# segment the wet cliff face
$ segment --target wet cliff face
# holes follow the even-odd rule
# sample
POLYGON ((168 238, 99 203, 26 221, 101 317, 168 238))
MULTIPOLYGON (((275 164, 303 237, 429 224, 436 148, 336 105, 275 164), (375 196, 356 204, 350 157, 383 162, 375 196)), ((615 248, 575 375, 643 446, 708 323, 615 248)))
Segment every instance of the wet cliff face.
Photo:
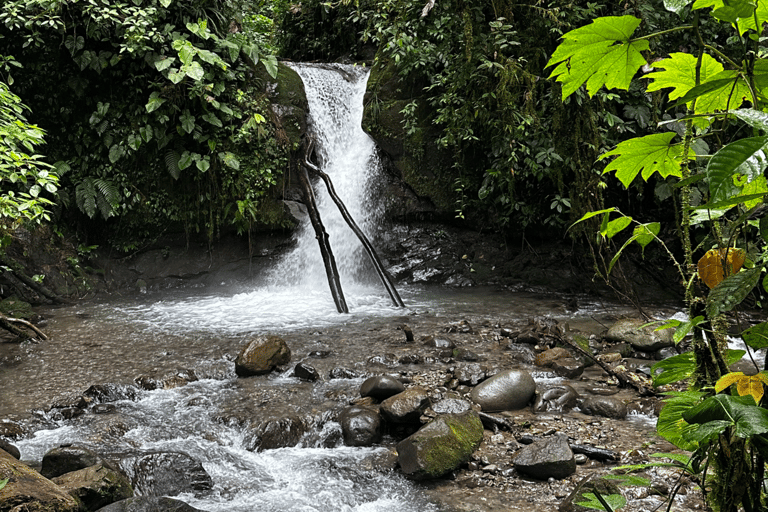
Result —
POLYGON ((394 198, 387 207, 388 218, 399 220, 410 218, 450 219, 454 217, 456 198, 453 184, 457 176, 450 151, 437 147, 438 130, 427 120, 426 101, 423 91, 424 84, 406 82, 397 74, 394 64, 379 54, 373 64, 366 94, 363 127, 375 140, 382 154, 382 160, 391 179, 386 192, 389 197, 394 198))

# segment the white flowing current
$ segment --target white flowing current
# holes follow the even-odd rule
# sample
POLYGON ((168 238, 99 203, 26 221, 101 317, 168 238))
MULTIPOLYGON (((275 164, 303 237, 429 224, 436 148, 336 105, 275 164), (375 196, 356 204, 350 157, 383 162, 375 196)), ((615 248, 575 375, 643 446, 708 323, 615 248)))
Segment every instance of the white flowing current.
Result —
MULTIPOLYGON (((216 407, 189 406, 189 400, 199 395, 215 405, 237 391, 237 381, 232 374, 220 380, 204 379, 176 389, 142 392, 137 401, 125 400, 115 403, 122 415, 134 419, 136 426, 125 433, 109 450, 179 451, 199 460, 215 482, 213 491, 204 496, 182 495, 178 497, 201 510, 234 512, 273 511, 318 512, 355 511, 427 511, 435 508, 400 474, 376 472, 368 461, 387 450, 380 448, 334 448, 298 447, 252 452, 243 448, 243 429, 224 424, 212 417, 216 407)), ((149 339, 163 340, 157 331, 171 332, 237 334, 278 331, 338 324, 373 316, 404 315, 404 311, 391 306, 384 287, 369 279, 358 240, 344 222, 321 183, 315 186, 318 204, 339 268, 343 287, 352 315, 338 315, 330 295, 318 245, 311 227, 304 225, 299 231, 296 248, 274 267, 265 286, 251 291, 228 295, 186 296, 145 304, 112 305, 98 322, 144 324, 149 339)), ((319 165, 332 179, 338 194, 365 233, 377 222, 377 208, 367 197, 369 178, 378 170, 373 141, 361 129, 363 99, 368 73, 364 69, 341 65, 339 70, 299 65, 294 67, 305 82, 310 109, 311 125, 317 138, 319 165)), ((91 424, 83 422, 62 422, 60 428, 39 431, 31 438, 17 442, 24 459, 40 461, 46 451, 63 443, 98 446, 91 424)), ((130 351, 140 357, 138 346, 132 346, 130 351)))

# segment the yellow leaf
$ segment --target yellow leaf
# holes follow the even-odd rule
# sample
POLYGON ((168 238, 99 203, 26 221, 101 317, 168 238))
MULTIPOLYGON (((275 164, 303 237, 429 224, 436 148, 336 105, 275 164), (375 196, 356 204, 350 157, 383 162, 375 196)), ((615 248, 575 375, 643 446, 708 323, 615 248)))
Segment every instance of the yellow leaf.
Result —
POLYGON ((725 249, 711 249, 698 261, 698 271, 700 279, 711 289, 721 282, 724 278, 737 272, 743 265, 747 256, 743 249, 733 248, 725 249), (723 264, 725 260, 725 268, 723 264))
POLYGON ((731 372, 721 377, 717 382, 715 386, 715 391, 718 393, 722 391, 738 381, 745 376, 743 372, 731 372))
POLYGON ((715 386, 716 392, 720 392, 727 388, 733 384, 737 384, 737 393, 741 396, 751 395, 758 405, 764 394, 764 384, 768 384, 768 377, 764 373, 760 373, 750 376, 745 375, 743 372, 731 372, 721 377, 717 382, 715 386))

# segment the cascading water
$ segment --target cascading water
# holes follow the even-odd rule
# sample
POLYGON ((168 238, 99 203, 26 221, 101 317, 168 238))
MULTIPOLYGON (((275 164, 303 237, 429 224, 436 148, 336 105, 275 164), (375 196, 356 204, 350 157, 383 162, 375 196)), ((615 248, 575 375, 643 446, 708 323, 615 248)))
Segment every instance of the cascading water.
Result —
MULTIPOLYGON (((379 211, 369 193, 371 179, 379 168, 373 140, 362 129, 363 101, 368 75, 367 69, 350 66, 318 66, 298 64, 292 66, 303 80, 309 105, 310 128, 316 141, 316 151, 321 169, 330 176, 336 190, 352 216, 364 232, 369 233, 379 220, 379 211)), ((370 281, 371 270, 359 241, 345 222, 323 185, 319 183, 315 190, 319 212, 330 238, 330 244, 335 256, 344 289, 352 290, 370 281)), ((313 229, 306 220, 298 234, 297 247, 272 271, 271 283, 279 286, 287 283, 314 291, 321 290, 327 294, 328 286, 325 272, 313 229)))

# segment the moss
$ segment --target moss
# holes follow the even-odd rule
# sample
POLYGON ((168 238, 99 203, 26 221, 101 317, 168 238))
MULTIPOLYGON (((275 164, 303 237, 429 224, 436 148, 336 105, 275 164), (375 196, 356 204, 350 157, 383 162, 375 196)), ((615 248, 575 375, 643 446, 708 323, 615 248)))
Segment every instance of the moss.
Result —
POLYGON ((419 450, 424 456, 423 476, 433 478, 441 476, 456 468, 469 460, 471 455, 478 447, 482 440, 483 427, 479 417, 475 412, 459 415, 449 415, 441 416, 437 421, 443 421, 450 431, 441 436, 429 437, 419 446, 419 450))
POLYGON ((10 317, 25 319, 30 319, 33 314, 32 308, 30 304, 21 300, 14 296, 0 301, 0 313, 10 317))

